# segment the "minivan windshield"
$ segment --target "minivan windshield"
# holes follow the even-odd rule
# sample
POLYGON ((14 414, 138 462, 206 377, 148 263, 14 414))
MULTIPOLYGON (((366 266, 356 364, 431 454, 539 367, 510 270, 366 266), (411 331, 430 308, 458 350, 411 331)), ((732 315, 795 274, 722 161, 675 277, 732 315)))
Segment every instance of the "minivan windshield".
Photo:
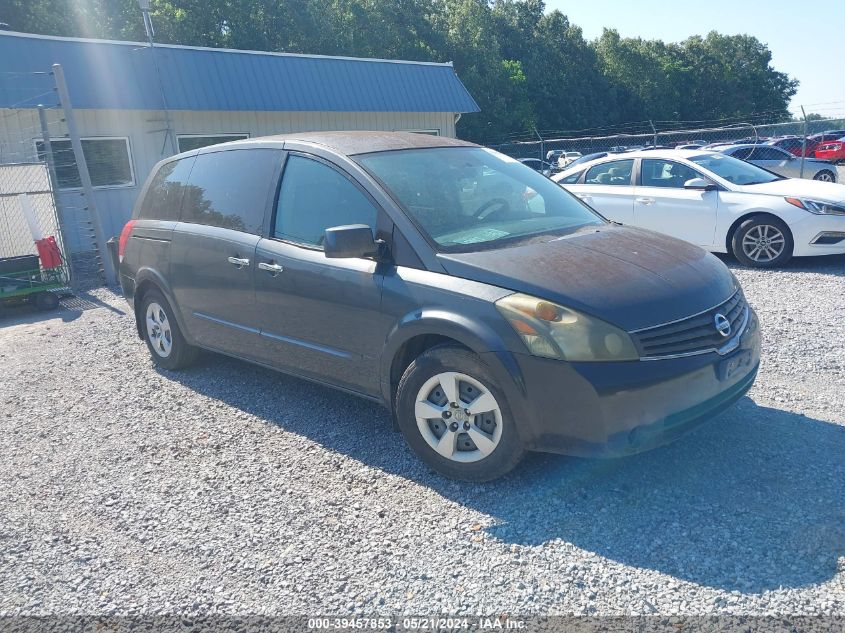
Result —
POLYGON ((703 168, 732 183, 739 185, 748 185, 761 184, 783 179, 783 177, 744 161, 716 152, 689 157, 689 160, 703 168))
POLYGON ((573 196, 550 180, 516 160, 488 149, 477 147, 448 147, 390 151, 356 156, 356 160, 385 186, 411 217, 443 251, 466 251, 497 247, 507 242, 567 234, 587 226, 604 224, 603 220, 573 196))

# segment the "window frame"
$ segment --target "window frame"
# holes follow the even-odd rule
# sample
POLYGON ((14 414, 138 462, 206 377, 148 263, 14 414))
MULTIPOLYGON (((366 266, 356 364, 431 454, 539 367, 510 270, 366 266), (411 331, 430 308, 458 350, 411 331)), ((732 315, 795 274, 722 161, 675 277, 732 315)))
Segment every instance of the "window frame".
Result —
POLYGON ((577 184, 580 184, 594 186, 617 186, 622 187, 626 186, 633 187, 639 178, 639 165, 636 158, 629 158, 625 159, 621 158, 616 158, 591 166, 593 167, 585 167, 577 184), (615 185, 611 184, 591 183, 587 182, 586 178, 588 173, 594 168, 613 163, 625 162, 626 161, 632 161, 631 172, 628 184, 621 184, 615 185))
MULTIPOLYGON (((364 187, 347 171, 335 163, 320 156, 297 150, 286 150, 283 163, 276 187, 268 225, 265 231, 267 239, 286 244, 306 250, 325 253, 325 248, 320 245, 316 245, 276 236, 276 224, 282 187, 284 183, 285 176, 291 157, 297 156, 320 163, 333 170, 346 179, 372 204, 376 211, 376 223, 372 228, 376 234, 386 232, 392 235, 394 224, 384 209, 364 187)), ((392 238, 389 242, 389 246, 392 250, 392 238)))
POLYGON ((179 153, 194 151, 208 147, 212 147, 219 144, 219 143, 204 146, 200 148, 195 148, 183 150, 178 142, 183 138, 197 138, 224 137, 228 138, 232 136, 231 140, 246 140, 251 138, 251 134, 248 132, 240 132, 236 133, 228 132, 226 133, 200 133, 176 134, 178 154, 179 153))
MULTIPOLYGON (((128 136, 85 136, 79 138, 80 142, 85 141, 108 140, 123 140, 125 143, 131 179, 131 183, 107 185, 92 185, 92 190, 128 189, 138 186, 135 169, 130 137, 128 136)), ((83 190, 83 186, 75 187, 61 187, 57 181, 57 191, 62 192, 79 192, 83 190)), ((38 148, 39 144, 44 142, 42 138, 32 138, 36 159, 39 155, 38 148)), ((55 142, 71 142, 70 137, 62 137, 56 138, 50 137, 50 143, 52 147, 55 142)), ((74 162, 78 171, 75 154, 74 156, 74 162)))

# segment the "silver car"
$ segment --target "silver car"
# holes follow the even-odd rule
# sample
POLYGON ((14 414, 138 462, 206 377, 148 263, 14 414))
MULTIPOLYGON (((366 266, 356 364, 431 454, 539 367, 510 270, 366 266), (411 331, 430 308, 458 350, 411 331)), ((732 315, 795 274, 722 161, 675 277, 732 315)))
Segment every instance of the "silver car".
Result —
MULTIPOLYGON (((737 144, 713 148, 717 151, 751 163, 788 178, 801 178, 801 159, 782 149, 768 145, 752 144, 737 144)), ((804 162, 803 178, 829 182, 837 182, 836 167, 829 162, 805 157, 804 162)))

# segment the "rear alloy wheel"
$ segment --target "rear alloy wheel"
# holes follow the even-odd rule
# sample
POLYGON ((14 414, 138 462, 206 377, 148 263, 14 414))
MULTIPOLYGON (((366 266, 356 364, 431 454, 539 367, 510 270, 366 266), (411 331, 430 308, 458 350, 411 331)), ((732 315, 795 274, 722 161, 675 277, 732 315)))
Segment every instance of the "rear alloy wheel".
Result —
POLYGON ((779 219, 768 216, 758 216, 743 223, 736 231, 732 240, 733 253, 741 263, 755 267, 772 267, 784 264, 791 258, 793 249, 793 241, 788 227, 779 219))
POLYGON ((836 176, 832 171, 828 170, 823 170, 814 175, 814 180, 825 182, 836 182, 836 176))
POLYGON ((198 352, 197 348, 188 344, 185 340, 174 317, 171 306, 163 296, 156 290, 151 290, 144 295, 140 309, 141 328, 147 345, 156 364, 167 369, 178 369, 189 365, 196 359, 198 352))
POLYGON ((440 346, 428 350, 414 360, 406 370, 398 387, 395 405, 400 428, 408 443, 417 455, 434 470, 448 477, 472 481, 488 481, 502 476, 518 464, 524 452, 514 421, 504 396, 484 363, 469 350, 450 346, 440 346))

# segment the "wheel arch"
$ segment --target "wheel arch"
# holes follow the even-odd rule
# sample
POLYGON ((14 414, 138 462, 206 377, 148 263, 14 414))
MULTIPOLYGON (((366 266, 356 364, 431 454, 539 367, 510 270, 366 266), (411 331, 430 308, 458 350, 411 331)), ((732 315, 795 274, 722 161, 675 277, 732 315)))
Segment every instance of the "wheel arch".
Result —
POLYGON ((727 253, 734 254, 732 243, 734 235, 741 225, 745 222, 756 217, 767 216, 777 219, 785 225, 788 232, 789 232, 790 238, 794 237, 787 221, 769 210, 760 209, 745 212, 733 222, 726 233, 725 244, 727 253))
POLYGON ((479 321, 458 313, 439 309, 416 311, 407 315, 398 322, 388 335, 381 360, 380 368, 382 395, 384 401, 392 410, 397 387, 404 372, 413 360, 427 350, 439 345, 449 344, 464 348, 480 356, 492 372, 506 394, 510 396, 511 384, 517 384, 523 396, 525 391, 523 378, 518 364, 500 336, 493 329, 479 321))
POLYGON ((142 268, 137 272, 133 301, 133 305, 137 331, 140 338, 144 339, 141 310, 145 294, 152 290, 158 290, 168 302, 182 334, 189 343, 193 345, 193 340, 186 327, 180 311, 170 288, 164 278, 159 272, 149 268, 142 268))

